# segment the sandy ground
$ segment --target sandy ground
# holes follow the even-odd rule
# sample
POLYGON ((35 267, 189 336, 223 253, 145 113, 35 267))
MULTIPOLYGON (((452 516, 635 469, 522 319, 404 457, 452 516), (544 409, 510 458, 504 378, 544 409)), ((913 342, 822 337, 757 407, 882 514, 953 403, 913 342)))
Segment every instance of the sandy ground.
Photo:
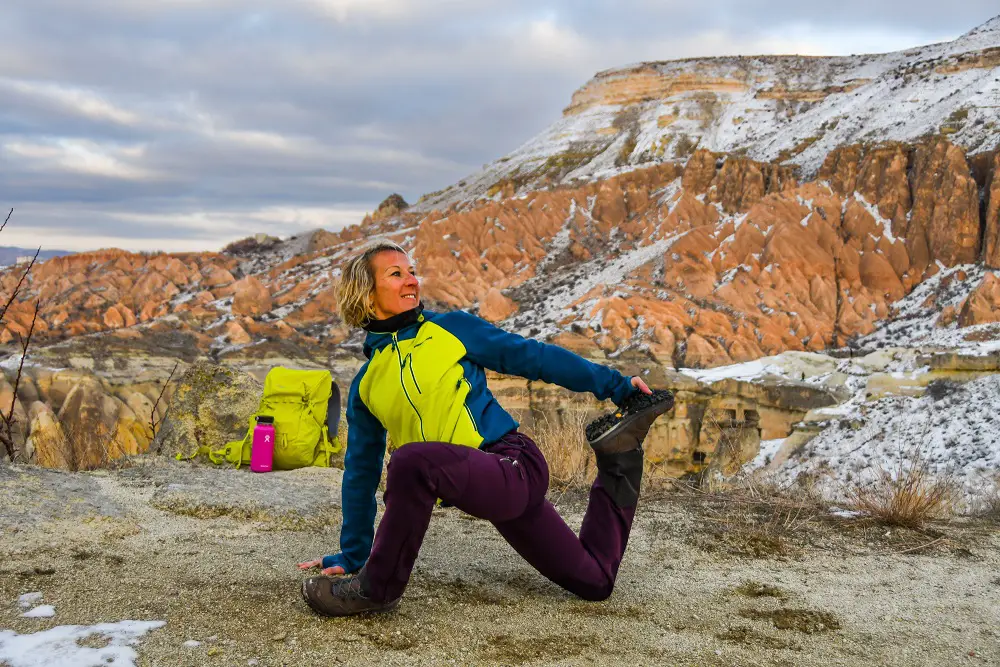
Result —
MULTIPOLYGON (((451 509, 437 509, 407 593, 395 614, 335 620, 316 617, 300 599, 298 562, 336 549, 339 525, 339 471, 314 469, 263 476, 148 460, 122 470, 62 475, 27 467, 0 470, 0 628, 27 635, 59 625, 138 620, 167 621, 136 643, 137 665, 431 665, 454 664, 552 665, 929 665, 1000 664, 1000 535, 994 522, 954 520, 919 533, 804 511, 757 507, 695 494, 663 493, 642 503, 614 596, 601 604, 571 598, 525 565, 488 524, 451 509), (54 618, 22 619, 17 596, 38 590, 56 610, 54 618)), ((584 502, 578 497, 560 499, 561 512, 578 527, 584 502)))

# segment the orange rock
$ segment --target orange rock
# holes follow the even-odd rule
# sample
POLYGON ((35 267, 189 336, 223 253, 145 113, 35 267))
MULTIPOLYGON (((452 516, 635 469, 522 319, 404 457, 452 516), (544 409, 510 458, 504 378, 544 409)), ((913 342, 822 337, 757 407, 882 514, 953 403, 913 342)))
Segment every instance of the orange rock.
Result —
POLYGON ((984 191, 985 197, 985 226, 984 249, 984 260, 990 268, 1000 268, 1000 151, 997 151, 992 162, 992 167, 986 180, 984 191))
POLYGON ((495 288, 491 288, 487 293, 481 304, 479 313, 481 317, 491 322, 499 322, 509 317, 513 314, 517 312, 517 305, 495 288))
POLYGON ((958 319, 959 326, 963 327, 990 322, 1000 321, 1000 281, 993 272, 988 272, 980 283, 970 294, 960 308, 958 319))
POLYGON ((125 319, 121 312, 116 307, 112 306, 104 313, 103 320, 105 327, 112 329, 120 328, 125 326, 125 319))
POLYGON ((254 317, 258 317, 272 309, 272 301, 269 289, 253 276, 247 276, 236 283, 236 290, 233 298, 232 311, 234 315, 246 315, 254 317))
POLYGON ((251 342, 252 340, 249 334, 235 321, 229 321, 225 327, 225 336, 230 343, 238 345, 247 344, 251 342))

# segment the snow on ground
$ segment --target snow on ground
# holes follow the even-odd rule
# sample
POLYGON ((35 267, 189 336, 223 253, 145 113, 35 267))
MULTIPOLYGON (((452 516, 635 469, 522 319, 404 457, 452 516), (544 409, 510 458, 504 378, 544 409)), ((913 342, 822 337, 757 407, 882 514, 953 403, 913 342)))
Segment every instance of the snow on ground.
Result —
MULTIPOLYGON (((577 265, 571 273, 572 283, 558 288, 545 290, 531 307, 519 312, 511 321, 511 328, 527 336, 533 328, 539 331, 534 335, 542 338, 557 334, 562 330, 558 325, 557 321, 575 313, 566 305, 576 302, 598 285, 616 286, 625 283, 628 276, 638 268, 662 256, 678 240, 689 232, 685 231, 640 247, 618 254, 609 260, 594 260, 577 265)), ((535 284, 551 282, 551 276, 539 275, 526 282, 523 288, 531 289, 535 284)))
POLYGON ((20 615, 25 618, 49 618, 55 616, 55 608, 51 605, 39 605, 20 615))
POLYGON ((964 353, 983 354, 1000 348, 1000 342, 974 340, 977 333, 985 333, 997 327, 991 324, 960 328, 954 323, 943 328, 936 325, 942 310, 948 306, 957 307, 984 278, 987 269, 982 265, 968 264, 944 269, 918 285, 907 296, 893 304, 894 315, 872 333, 858 340, 857 345, 862 349, 894 347, 935 346, 960 350, 964 353))
POLYGON ((20 595, 18 599, 18 605, 23 609, 27 609, 40 602, 43 598, 43 594, 40 592, 31 592, 20 595))
POLYGON ((781 447, 785 440, 783 437, 778 439, 764 440, 760 441, 760 449, 757 456, 744 468, 748 471, 751 471, 759 469, 769 464, 781 447))
POLYGON ((677 370, 682 373, 708 384, 725 379, 732 379, 744 381, 751 381, 760 379, 769 374, 784 376, 784 372, 779 366, 769 363, 767 358, 763 358, 754 361, 707 369, 698 369, 682 368, 677 370))
POLYGON ((891 396, 867 403, 856 404, 856 419, 831 419, 827 427, 775 473, 779 480, 790 482, 802 473, 815 474, 823 487, 835 498, 846 484, 863 484, 873 480, 883 471, 893 472, 922 462, 933 475, 949 477, 959 483, 967 494, 976 494, 996 483, 1000 469, 1000 375, 991 375, 963 384, 946 384, 938 391, 930 391, 920 397, 891 396))
MULTIPOLYGON (((993 492, 1000 483, 1000 374, 987 375, 963 384, 947 380, 929 385, 920 376, 930 371, 919 363, 919 348, 882 349, 860 357, 840 359, 812 353, 789 352, 759 360, 711 369, 677 369, 707 386, 726 378, 753 383, 781 381, 824 387, 847 399, 835 405, 811 411, 807 417, 811 425, 821 427, 820 433, 776 469, 768 470, 778 483, 790 483, 803 473, 815 478, 819 488, 831 498, 842 499, 846 488, 873 481, 879 474, 924 464, 931 475, 952 478, 969 498, 993 492), (875 375, 894 379, 901 394, 909 384, 919 397, 892 395, 872 400, 869 396, 869 383, 875 375)), ((769 467, 785 439, 762 441, 757 456, 745 465, 745 473, 769 467)))
POLYGON ((165 625, 165 621, 135 621, 128 620, 115 623, 105 623, 89 626, 69 625, 55 627, 34 633, 20 634, 10 630, 0 630, 0 664, 12 667, 134 667, 138 656, 133 647, 143 635, 165 625), (86 641, 100 648, 80 644, 86 641))

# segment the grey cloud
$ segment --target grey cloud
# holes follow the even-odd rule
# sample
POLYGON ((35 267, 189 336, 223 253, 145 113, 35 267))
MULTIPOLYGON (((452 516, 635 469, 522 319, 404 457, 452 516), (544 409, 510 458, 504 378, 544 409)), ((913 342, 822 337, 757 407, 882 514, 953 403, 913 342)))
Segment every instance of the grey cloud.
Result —
POLYGON ((313 207, 318 224, 341 225, 347 212, 370 210, 392 190, 410 199, 445 186, 522 143, 558 117, 573 92, 598 70, 642 60, 750 52, 775 42, 784 31, 825 38, 843 53, 857 49, 882 50, 879 44, 952 38, 995 14, 995 0, 952 2, 947 12, 934 2, 878 3, 847 0, 824 8, 787 0, 744 2, 581 2, 364 0, 209 0, 199 3, 165 3, 152 0, 5 0, 0 11, 0 201, 33 206, 47 233, 122 239, 124 245, 165 238, 189 238, 195 243, 272 224, 271 233, 292 233, 297 227, 272 211, 276 207, 313 207), (210 228, 194 233, 188 224, 167 225, 171 215, 182 221, 201 210, 210 228), (226 221, 245 216, 245 226, 212 222, 213 211, 226 221), (128 225, 128 214, 147 223, 128 225))

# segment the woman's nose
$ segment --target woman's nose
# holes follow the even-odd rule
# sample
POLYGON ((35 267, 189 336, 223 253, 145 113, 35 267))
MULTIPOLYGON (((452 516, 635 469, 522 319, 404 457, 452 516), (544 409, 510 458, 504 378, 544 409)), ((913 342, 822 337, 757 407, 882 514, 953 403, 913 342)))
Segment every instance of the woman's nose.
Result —
POLYGON ((419 282, 417 278, 417 277, 412 274, 407 274, 407 279, 405 284, 408 285, 417 285, 419 282))

